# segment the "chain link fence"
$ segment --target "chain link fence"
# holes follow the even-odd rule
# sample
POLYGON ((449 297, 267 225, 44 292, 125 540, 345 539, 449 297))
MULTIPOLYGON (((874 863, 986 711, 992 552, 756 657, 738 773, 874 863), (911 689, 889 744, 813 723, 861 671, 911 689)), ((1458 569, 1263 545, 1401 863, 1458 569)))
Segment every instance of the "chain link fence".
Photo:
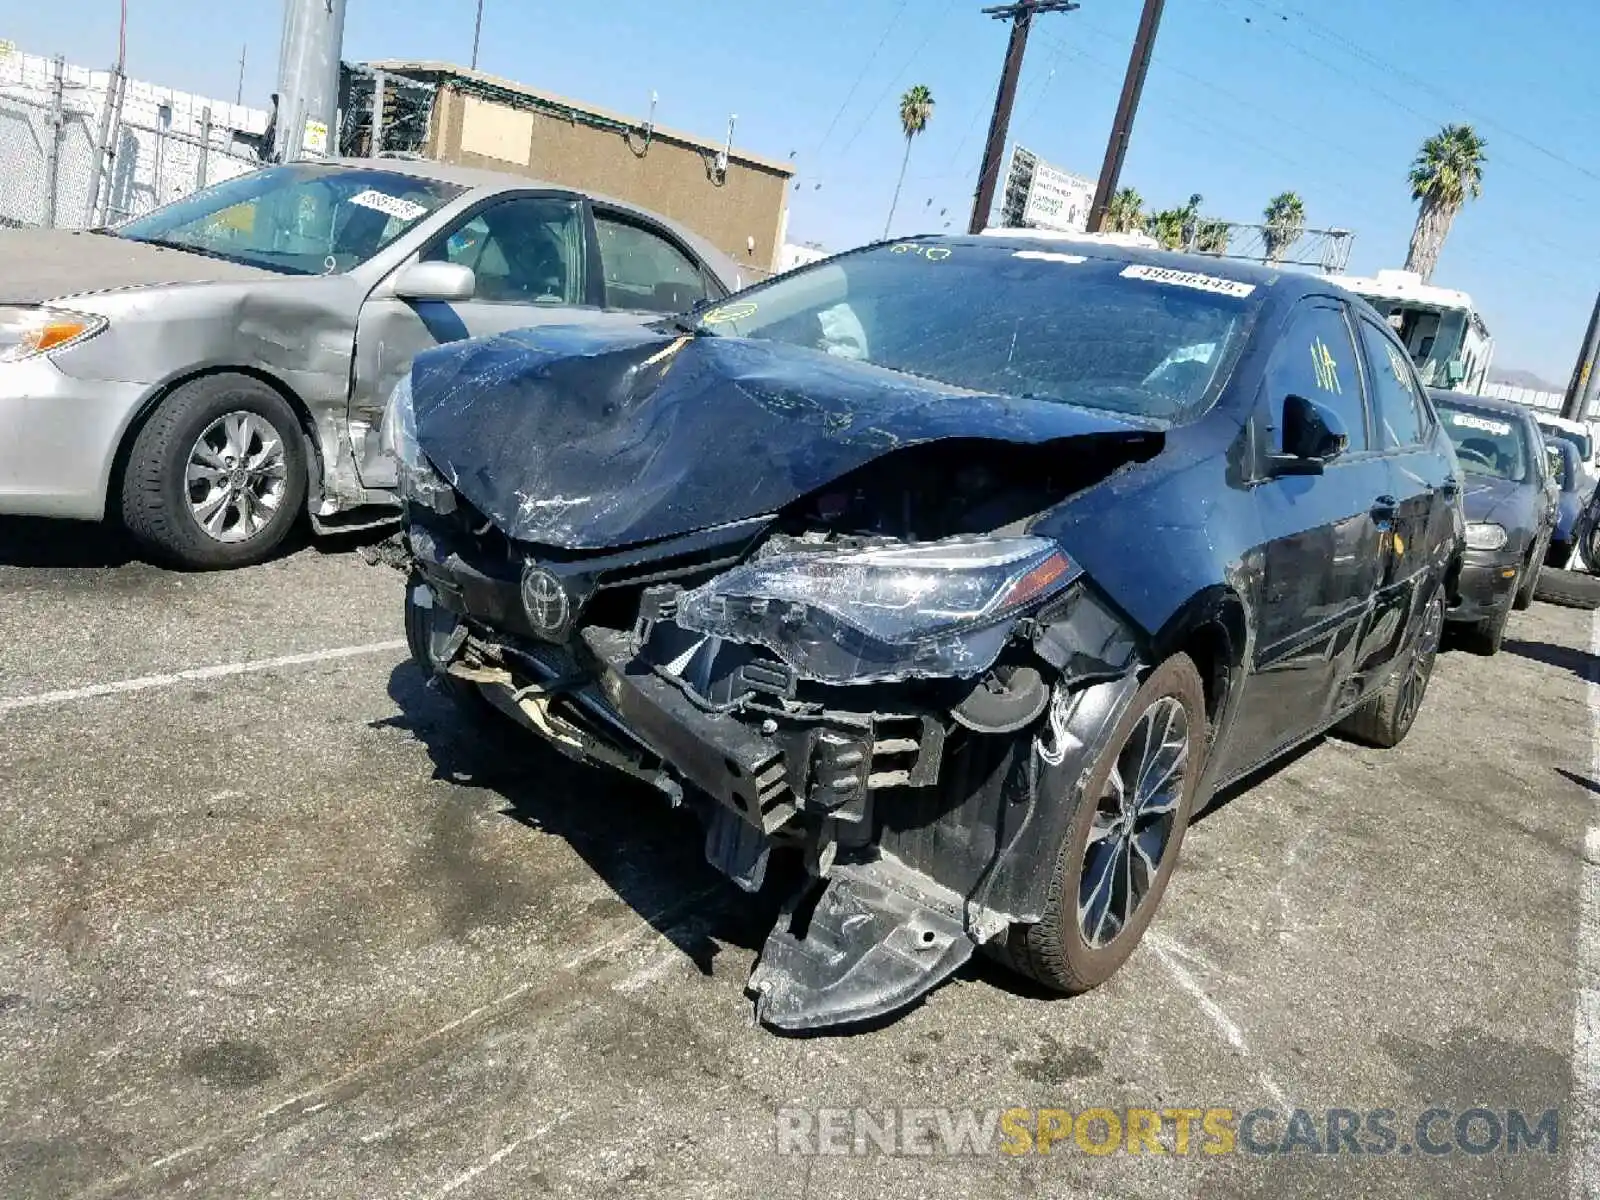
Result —
POLYGON ((14 53, 0 56, 0 226, 78 228, 112 223, 148 212, 198 189, 243 174, 261 165, 257 148, 267 115, 255 110, 159 89, 106 72, 91 72, 54 60, 14 53))

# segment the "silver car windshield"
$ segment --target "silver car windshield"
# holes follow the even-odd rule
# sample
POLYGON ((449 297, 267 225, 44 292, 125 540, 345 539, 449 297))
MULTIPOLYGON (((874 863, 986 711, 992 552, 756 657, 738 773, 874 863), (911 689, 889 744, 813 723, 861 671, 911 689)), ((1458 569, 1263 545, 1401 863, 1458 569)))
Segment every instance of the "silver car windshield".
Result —
POLYGON ((303 164, 270 167, 205 189, 148 215, 124 223, 112 231, 119 237, 185 250, 288 274, 315 275, 343 273, 361 264, 464 190, 456 185, 384 170, 303 164))

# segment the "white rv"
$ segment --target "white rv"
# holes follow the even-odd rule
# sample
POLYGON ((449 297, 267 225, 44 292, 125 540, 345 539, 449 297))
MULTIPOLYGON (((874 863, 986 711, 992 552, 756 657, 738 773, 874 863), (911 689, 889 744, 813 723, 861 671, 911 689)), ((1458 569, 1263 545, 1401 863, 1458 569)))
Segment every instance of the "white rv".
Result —
POLYGON ((1485 383, 1495 343, 1468 293, 1425 284, 1416 273, 1399 270, 1381 270, 1373 277, 1330 275, 1326 278, 1365 299, 1389 322, 1407 348, 1423 380, 1428 386, 1480 394, 1485 383))

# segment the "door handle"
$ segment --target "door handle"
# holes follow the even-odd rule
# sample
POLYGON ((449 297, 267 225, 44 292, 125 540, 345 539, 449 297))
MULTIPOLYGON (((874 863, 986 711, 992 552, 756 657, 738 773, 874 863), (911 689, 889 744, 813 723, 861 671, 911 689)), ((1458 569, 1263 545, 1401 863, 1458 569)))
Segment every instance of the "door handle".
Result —
POLYGON ((1382 495, 1375 500, 1370 511, 1371 515, 1375 520, 1382 521, 1394 520, 1398 513, 1398 502, 1393 496, 1382 495))

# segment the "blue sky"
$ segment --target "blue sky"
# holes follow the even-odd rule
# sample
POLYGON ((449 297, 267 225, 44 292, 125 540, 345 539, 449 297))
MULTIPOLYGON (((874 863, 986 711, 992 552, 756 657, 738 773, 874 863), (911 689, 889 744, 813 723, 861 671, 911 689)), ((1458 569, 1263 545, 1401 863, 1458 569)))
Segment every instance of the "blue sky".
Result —
MULTIPOLYGON (((1402 265, 1414 209, 1404 177, 1419 142, 1447 121, 1471 121, 1489 141, 1484 197, 1464 211, 1446 248, 1434 282, 1471 291, 1500 342, 1496 361, 1565 384, 1600 278, 1588 215, 1600 200, 1600 162, 1590 154, 1600 112, 1591 48, 1600 42, 1600 6, 1586 0, 1407 0, 1170 0, 1123 179, 1163 208, 1202 192, 1207 214, 1252 222, 1273 193, 1294 188, 1305 198, 1310 224, 1355 229, 1353 271, 1402 265)), ((656 90, 660 123, 718 138, 736 112, 738 145, 797 164, 789 237, 841 248, 881 234, 901 154, 895 99, 907 85, 927 84, 937 103, 928 132, 915 143, 895 232, 964 227, 1007 31, 979 12, 980 0, 708 0, 676 5, 634 0, 589 5, 540 0, 486 0, 482 68, 640 116, 656 90)), ((1139 0, 1083 0, 1079 12, 1038 18, 1020 88, 1012 136, 1056 164, 1089 176, 1097 171, 1137 19, 1139 0)), ((213 0, 130 0, 129 73, 185 90, 232 98, 242 43, 249 45, 244 98, 260 105, 273 88, 281 15, 276 3, 220 4, 213 0)), ((350 0, 345 57, 469 58, 474 0, 350 0)), ((53 0, 0 15, 0 34, 27 50, 100 66, 115 57, 117 0, 53 0)))

